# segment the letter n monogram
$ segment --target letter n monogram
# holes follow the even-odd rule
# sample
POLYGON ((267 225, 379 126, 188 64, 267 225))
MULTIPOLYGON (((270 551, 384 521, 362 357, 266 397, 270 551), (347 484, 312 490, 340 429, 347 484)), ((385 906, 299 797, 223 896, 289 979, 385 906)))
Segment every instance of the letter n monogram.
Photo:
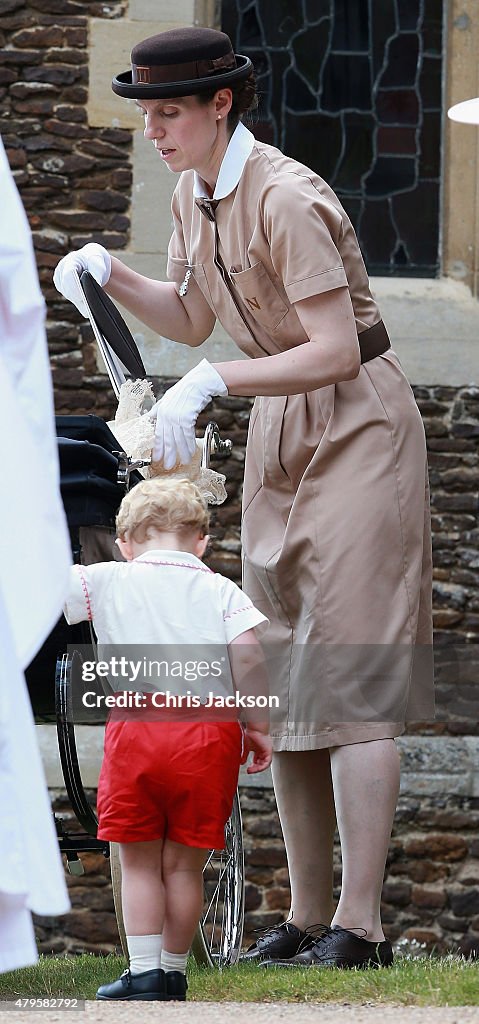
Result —
POLYGON ((252 309, 261 309, 261 307, 256 297, 254 296, 251 298, 246 298, 245 300, 252 309))

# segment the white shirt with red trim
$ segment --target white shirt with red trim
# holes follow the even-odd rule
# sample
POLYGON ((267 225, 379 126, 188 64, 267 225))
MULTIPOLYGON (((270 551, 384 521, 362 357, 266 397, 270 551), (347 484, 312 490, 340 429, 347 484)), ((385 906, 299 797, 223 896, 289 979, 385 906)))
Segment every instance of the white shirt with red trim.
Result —
POLYGON ((69 592, 63 610, 69 625, 84 620, 92 620, 99 644, 153 644, 157 645, 226 644, 253 627, 259 634, 265 630, 269 620, 254 607, 250 599, 235 583, 210 569, 198 558, 188 552, 156 549, 148 551, 129 562, 108 562, 72 567, 69 592))

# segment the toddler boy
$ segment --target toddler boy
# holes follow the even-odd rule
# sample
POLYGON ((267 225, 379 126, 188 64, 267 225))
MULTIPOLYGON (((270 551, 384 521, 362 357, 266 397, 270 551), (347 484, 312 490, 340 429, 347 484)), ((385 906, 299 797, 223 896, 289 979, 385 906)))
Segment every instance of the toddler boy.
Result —
MULTIPOLYGON (((232 713, 214 720, 208 714, 166 711, 157 719, 144 713, 113 714, 107 724, 97 800, 100 839, 119 843, 122 878, 122 907, 129 954, 129 967, 115 982, 99 987, 96 999, 165 1000, 186 998, 186 959, 203 907, 203 869, 209 849, 224 847, 224 828, 231 811, 245 744, 254 754, 248 773, 262 771, 271 763, 271 741, 266 723, 253 714, 242 726, 232 713)), ((206 567, 201 560, 208 543, 208 505, 192 482, 155 479, 139 483, 124 497, 117 516, 117 543, 126 561, 72 566, 70 591, 64 609, 68 623, 92 620, 99 644, 146 645, 195 651, 195 645, 228 652, 233 684, 240 690, 242 681, 264 683, 263 655, 254 629, 266 626, 268 621, 234 583, 206 567)), ((205 678, 205 698, 212 686, 205 678)))

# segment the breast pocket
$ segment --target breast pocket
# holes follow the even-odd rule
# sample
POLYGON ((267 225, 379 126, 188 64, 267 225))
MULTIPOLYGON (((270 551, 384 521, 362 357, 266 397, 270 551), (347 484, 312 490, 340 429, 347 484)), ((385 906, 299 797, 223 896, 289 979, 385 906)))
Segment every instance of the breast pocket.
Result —
POLYGON ((230 278, 239 296, 249 313, 263 326, 271 330, 276 329, 288 312, 290 307, 282 298, 267 273, 262 263, 258 262, 249 269, 239 272, 230 271, 230 278))

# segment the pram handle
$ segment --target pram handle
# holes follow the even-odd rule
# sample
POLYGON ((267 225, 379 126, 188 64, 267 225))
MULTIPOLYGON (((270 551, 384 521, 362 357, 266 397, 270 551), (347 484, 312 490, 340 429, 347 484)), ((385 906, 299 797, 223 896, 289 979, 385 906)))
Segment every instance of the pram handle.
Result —
MULTIPOLYGON (((221 440, 219 428, 216 422, 210 421, 206 427, 203 441, 201 461, 201 469, 209 469, 211 454, 220 457, 228 457, 232 450, 232 443, 231 439, 221 440)), ((123 451, 116 451, 112 453, 118 458, 117 482, 128 489, 130 474, 134 471, 149 466, 152 460, 149 458, 134 460, 123 451)))

